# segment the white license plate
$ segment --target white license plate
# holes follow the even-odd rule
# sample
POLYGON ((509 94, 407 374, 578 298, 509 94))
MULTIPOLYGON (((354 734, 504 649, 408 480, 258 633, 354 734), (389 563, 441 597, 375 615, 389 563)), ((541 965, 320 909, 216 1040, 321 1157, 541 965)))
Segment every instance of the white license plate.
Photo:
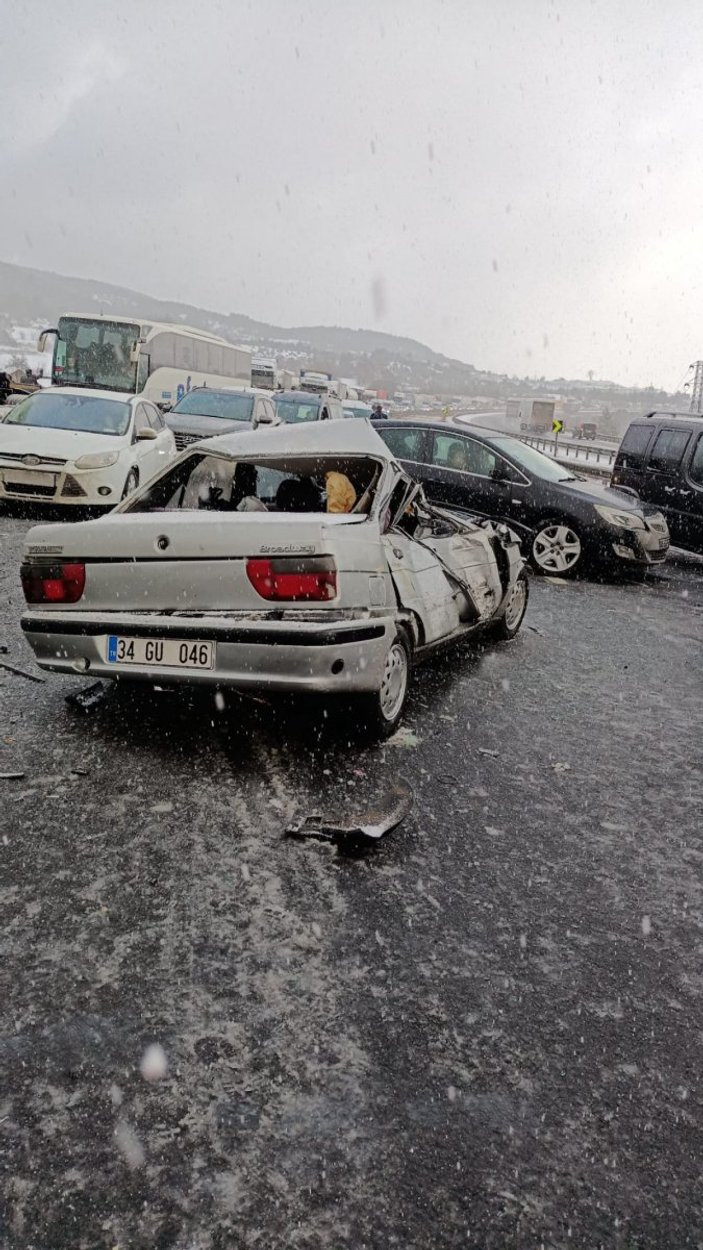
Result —
POLYGON ((215 650, 215 642, 192 641, 169 639, 135 638, 108 635, 107 642, 106 658, 109 663, 116 664, 151 666, 196 669, 210 669, 214 668, 215 650))
POLYGON ((43 472, 32 472, 21 469, 7 468, 3 469, 3 480, 18 486, 42 486, 55 488, 57 478, 56 474, 43 472))

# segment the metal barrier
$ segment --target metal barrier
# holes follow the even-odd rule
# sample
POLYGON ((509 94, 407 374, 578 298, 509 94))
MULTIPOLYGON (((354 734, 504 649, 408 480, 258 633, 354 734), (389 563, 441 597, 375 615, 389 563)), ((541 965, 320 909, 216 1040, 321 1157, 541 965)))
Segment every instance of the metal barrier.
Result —
POLYGON ((525 434, 521 434, 519 439, 553 457, 558 458, 564 462, 581 459, 587 462, 590 460, 592 464, 600 464, 604 468, 613 466, 617 453, 617 449, 605 448, 574 442, 566 443, 553 437, 545 437, 525 434))

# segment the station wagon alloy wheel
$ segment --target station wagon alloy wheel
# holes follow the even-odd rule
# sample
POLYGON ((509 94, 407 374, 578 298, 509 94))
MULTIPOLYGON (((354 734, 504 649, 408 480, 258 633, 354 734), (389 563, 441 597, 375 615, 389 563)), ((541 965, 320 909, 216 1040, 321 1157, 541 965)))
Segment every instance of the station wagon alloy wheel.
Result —
POLYGON ((542 573, 567 574, 573 571, 580 560, 583 552, 581 540, 575 530, 568 525, 557 521, 545 523, 536 533, 532 545, 532 561, 536 569, 542 573))

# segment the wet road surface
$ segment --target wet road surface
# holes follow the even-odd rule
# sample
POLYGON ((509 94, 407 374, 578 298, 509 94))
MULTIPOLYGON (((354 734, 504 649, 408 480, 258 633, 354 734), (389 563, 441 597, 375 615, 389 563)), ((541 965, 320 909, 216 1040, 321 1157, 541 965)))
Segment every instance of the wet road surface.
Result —
MULTIPOLYGON (((517 641, 480 654, 463 648, 419 671, 398 741, 368 748, 315 708, 173 695, 113 696, 90 716, 68 709, 65 694, 87 683, 48 674, 41 685, 0 669, 0 772, 25 771, 25 778, 0 781, 2 940, 0 1127, 0 1245, 13 1250, 177 1250, 466 1247, 505 1250, 545 1247, 677 1248, 703 1245, 701 1034, 703 1022, 703 848, 700 829, 703 565, 684 557, 638 586, 533 581, 528 619, 517 641), (343 811, 376 798, 399 775, 415 787, 416 811, 401 827, 365 853, 282 836, 291 818, 326 804, 343 811), (162 1045, 169 1067, 161 1080, 146 1080, 139 1066, 151 1042, 162 1045)), ((0 519, 0 634, 10 662, 37 671, 20 635, 17 562, 24 522, 0 519)))

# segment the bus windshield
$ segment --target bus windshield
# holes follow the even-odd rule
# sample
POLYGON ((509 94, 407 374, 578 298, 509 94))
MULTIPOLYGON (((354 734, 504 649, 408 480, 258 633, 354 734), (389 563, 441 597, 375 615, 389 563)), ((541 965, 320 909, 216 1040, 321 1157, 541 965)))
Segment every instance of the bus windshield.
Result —
POLYGON ((79 385, 136 393, 137 364, 131 362, 130 356, 141 330, 137 324, 99 319, 62 317, 58 323, 59 336, 55 348, 52 375, 54 384, 79 385))

